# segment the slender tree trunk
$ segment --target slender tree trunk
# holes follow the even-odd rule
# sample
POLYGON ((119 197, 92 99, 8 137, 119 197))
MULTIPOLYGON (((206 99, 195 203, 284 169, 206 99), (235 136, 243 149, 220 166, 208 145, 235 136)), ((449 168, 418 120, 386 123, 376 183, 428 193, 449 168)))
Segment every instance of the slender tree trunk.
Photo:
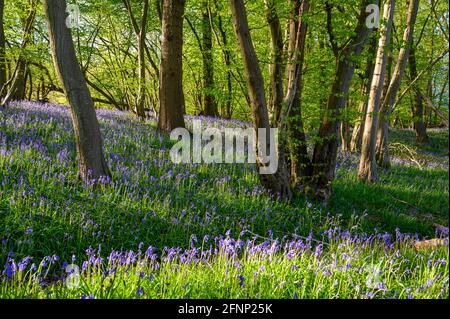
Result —
POLYGON ((232 78, 231 63, 231 59, 228 52, 228 54, 224 54, 226 55, 225 62, 225 64, 227 68, 227 90, 225 106, 225 118, 230 119, 232 118, 232 112, 233 114, 232 107, 233 92, 232 83, 232 78))
POLYGON ((296 74, 296 64, 298 57, 298 53, 299 53, 296 49, 298 37, 297 37, 299 26, 299 15, 301 3, 301 0, 290 0, 291 9, 290 12, 288 24, 287 53, 288 66, 286 70, 287 93, 292 90, 295 86, 294 82, 296 74))
MULTIPOLYGON (((228 41, 228 37, 223 26, 223 19, 219 13, 217 16, 217 27, 220 35, 220 39, 216 32, 217 43, 223 42, 221 44, 223 56, 226 68, 227 89, 226 96, 225 107, 222 111, 222 116, 226 118, 231 119, 232 115, 232 100, 233 96, 232 77, 231 53, 229 47, 228 41)), ((218 2, 214 1, 215 6, 216 10, 219 10, 218 2)))
MULTIPOLYGON (((392 52, 389 48, 388 54, 387 67, 384 83, 384 84, 382 92, 381 103, 384 101, 386 96, 391 82, 392 76, 393 56, 392 52)), ((381 109, 381 104, 380 107, 381 109)))
MULTIPOLYGON (((351 143, 350 136, 350 125, 347 116, 345 116, 341 122, 340 130, 341 144, 341 151, 344 152, 349 152, 350 150, 350 141, 351 143)), ((348 111, 349 106, 348 102, 344 109, 344 113, 348 111)))
POLYGON ((305 183, 311 177, 311 163, 307 148, 307 143, 303 124, 302 109, 303 68, 304 62, 306 38, 308 25, 305 21, 304 17, 309 11, 310 5, 308 0, 304 0, 300 6, 295 5, 295 8, 298 10, 291 21, 290 36, 296 41, 290 45, 290 50, 289 55, 290 59, 288 69, 288 74, 294 78, 288 80, 288 92, 285 100, 286 104, 289 100, 289 92, 293 91, 292 107, 288 119, 288 143, 290 151, 291 180, 295 186, 305 183))
POLYGON ((72 37, 71 32, 66 25, 66 2, 62 0, 45 0, 44 4, 46 13, 49 36, 55 67, 70 105, 72 119, 75 135, 77 150, 80 177, 85 181, 98 182, 101 177, 110 176, 110 172, 104 157, 100 130, 95 111, 93 102, 80 66, 77 60, 72 37))
POLYGON ((161 56, 160 79, 160 104, 159 121, 158 126, 161 131, 170 132, 176 128, 185 127, 183 107, 184 109, 184 100, 182 80, 183 79, 182 60, 183 34, 183 17, 185 4, 185 0, 163 0, 163 7, 162 32, 161 56))
POLYGON ((146 78, 145 55, 145 46, 147 18, 148 16, 149 0, 144 0, 142 15, 141 24, 139 32, 138 41, 138 48, 139 70, 139 89, 137 101, 136 106, 136 111, 137 115, 141 118, 145 118, 145 94, 146 78))
MULTIPOLYGON (((431 69, 429 72, 427 84, 426 93, 424 93, 432 99, 433 97, 433 74, 431 69)), ((427 108, 426 117, 426 127, 428 127, 431 123, 432 119, 432 115, 433 113, 430 108, 427 108)))
POLYGON ((155 2, 155 6, 158 16, 158 18, 160 22, 160 26, 162 26, 162 14, 163 0, 156 0, 155 2))
POLYGON ((27 71, 27 76, 26 76, 28 80, 28 85, 29 87, 27 99, 30 100, 32 100, 33 90, 33 76, 30 68, 28 68, 27 71))
POLYGON ((377 168, 375 148, 376 148, 376 133, 378 125, 378 116, 383 88, 385 79, 388 56, 388 48, 390 43, 391 33, 395 8, 395 0, 388 0, 384 6, 384 13, 383 22, 381 28, 381 35, 379 41, 375 67, 371 84, 370 95, 367 108, 361 152, 359 171, 359 178, 364 181, 376 182, 377 178, 377 168))
MULTIPOLYGON (((123 0, 124 5, 128 12, 134 32, 136 36, 138 44, 138 78, 139 84, 137 97, 135 101, 135 112, 139 118, 145 118, 145 100, 146 76, 145 56, 146 52, 152 62, 148 49, 145 42, 146 38, 146 29, 148 17, 149 4, 149 0, 144 0, 141 18, 141 22, 139 26, 133 14, 130 1, 128 0, 123 0)), ((158 71, 159 71, 157 67, 153 67, 158 71)))
POLYGON ((12 100, 25 100, 26 82, 26 76, 27 62, 23 56, 20 56, 17 62, 16 71, 14 79, 11 85, 10 91, 9 91, 7 96, 7 100, 11 101, 12 100))
POLYGON ((404 46, 400 50, 396 66, 385 97, 380 110, 380 120, 378 126, 376 151, 378 164, 382 167, 386 168, 390 167, 389 144, 388 140, 389 128, 389 118, 393 110, 392 108, 399 90, 401 82, 408 58, 413 38, 414 27, 417 15, 419 0, 409 0, 407 19, 407 25, 403 37, 404 46))
POLYGON ((202 47, 203 69, 203 96, 204 114, 207 116, 218 116, 217 103, 213 91, 215 87, 214 76, 213 42, 212 33, 212 29, 210 21, 210 17, 209 0, 202 0, 202 47))
MULTIPOLYGON (((449 81, 449 80, 450 79, 446 78, 444 83, 440 91, 438 101, 439 101, 438 104, 435 109, 437 111, 433 112, 435 113, 435 122, 437 125, 437 118, 441 118, 442 121, 441 115, 438 113, 442 113, 440 111, 441 106, 445 103, 443 103, 446 91, 448 93, 447 88, 449 81)), ((448 123, 448 118, 446 118, 446 122, 448 123)))
MULTIPOLYGON (((425 96, 429 97, 429 99, 433 100, 433 70, 430 68, 428 72, 427 81, 427 87, 425 91, 423 96, 426 97, 425 96)), ((435 45, 436 31, 439 27, 439 23, 438 21, 435 25, 434 23, 434 28, 431 33, 431 39, 429 47, 430 57, 434 57, 435 53, 435 45)), ((425 122, 427 128, 431 125, 433 112, 432 111, 428 106, 425 111, 425 122)), ((434 7, 437 0, 431 0, 431 4, 433 8, 434 7)))
POLYGON ((270 66, 270 100, 269 104, 272 112, 272 125, 278 123, 280 119, 284 96, 283 81, 283 69, 282 65, 283 61, 283 51, 284 49, 283 36, 279 18, 276 9, 274 0, 265 0, 267 20, 269 24, 271 33, 271 52, 272 60, 270 66))
MULTIPOLYGON (((5 56, 6 42, 4 28, 4 23, 3 19, 4 15, 4 0, 0 0, 0 91, 1 93, 2 89, 5 84, 7 80, 6 75, 6 61, 5 56)), ((0 94, 0 102, 2 98, 0 94)))
MULTIPOLYGON (((245 75, 250 97, 250 101, 256 133, 256 148, 255 146, 257 166, 261 169, 266 167, 260 153, 261 150, 269 150, 271 141, 268 132, 270 128, 269 118, 265 95, 264 83, 262 74, 253 44, 249 30, 246 10, 243 0, 230 0, 234 26, 244 64, 245 75), (266 139, 262 139, 259 135, 259 128, 266 129, 266 139)), ((284 149, 283 145, 279 145, 277 152, 278 152, 279 163, 278 170, 275 174, 260 174, 260 179, 263 187, 275 196, 281 199, 290 200, 292 196, 286 164, 284 149)))
POLYGON ((374 1, 361 0, 358 23, 353 36, 349 41, 345 48, 336 53, 337 63, 337 68, 331 93, 328 99, 324 116, 319 131, 319 140, 315 146, 313 156, 313 170, 311 188, 307 192, 324 201, 328 201, 332 192, 331 184, 334 178, 336 165, 338 146, 338 133, 340 125, 341 112, 347 101, 351 81, 353 77, 356 64, 355 57, 360 55, 370 35, 372 30, 366 27, 366 7, 374 1))
POLYGON ((358 115, 361 117, 359 122, 356 123, 354 127, 350 144, 350 152, 356 152, 361 149, 362 140, 367 112, 368 99, 370 94, 371 89, 371 85, 374 72, 377 47, 377 38, 373 37, 373 39, 369 50, 369 60, 366 68, 364 77, 364 81, 362 89, 364 100, 360 102, 358 110, 358 115))
MULTIPOLYGON (((417 143, 422 144, 429 144, 429 139, 427 134, 425 125, 423 120, 424 114, 424 110, 422 97, 415 89, 414 94, 414 99, 412 108, 412 112, 415 132, 416 132, 416 139, 417 143)), ((418 76, 415 51, 416 53, 415 47, 412 47, 410 52, 409 61, 409 66, 411 79, 415 79, 418 76)))
MULTIPOLYGON (((24 21, 24 30, 23 39, 19 50, 19 54, 14 72, 13 72, 11 84, 9 89, 3 100, 0 104, 6 104, 13 100, 21 100, 25 99, 26 85, 26 75, 27 63, 26 58, 23 52, 27 45, 31 37, 33 31, 32 27, 35 19, 37 7, 37 1, 30 1, 30 6, 29 13, 24 21)), ((0 86, 0 91, 2 88, 0 86)), ((0 95, 2 95, 1 91, 0 95)))

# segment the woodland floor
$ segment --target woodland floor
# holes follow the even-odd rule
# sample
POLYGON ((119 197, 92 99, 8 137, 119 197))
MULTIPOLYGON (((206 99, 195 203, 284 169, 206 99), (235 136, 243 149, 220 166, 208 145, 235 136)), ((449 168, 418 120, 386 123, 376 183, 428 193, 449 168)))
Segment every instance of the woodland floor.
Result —
MULTIPOLYGON (((107 160, 113 174, 111 185, 94 189, 78 183, 76 161, 71 124, 67 110, 62 106, 29 102, 19 102, 0 112, 0 263, 5 265, 0 281, 0 296, 41 298, 108 297, 173 297, 244 297, 315 298, 332 297, 351 298, 394 297, 435 298, 448 296, 448 247, 418 256, 412 247, 414 240, 437 237, 436 225, 448 227, 449 213, 449 168, 448 130, 429 130, 430 145, 425 147, 415 144, 412 130, 392 130, 391 135, 392 169, 380 171, 380 183, 370 185, 359 182, 356 176, 358 156, 353 154, 340 154, 336 180, 333 184, 334 194, 327 208, 298 196, 291 204, 272 202, 261 188, 253 165, 174 165, 167 154, 172 143, 157 134, 151 121, 142 124, 126 112, 98 110, 107 160), (152 247, 146 254, 161 262, 152 270, 140 271, 130 286, 112 289, 99 285, 85 283, 81 290, 63 290, 61 272, 71 260, 96 279, 89 265, 103 265, 115 250, 119 264, 136 267, 140 251, 152 247), (383 281, 378 288, 339 288, 349 277, 317 275, 323 264, 330 264, 340 249, 358 250, 361 244, 361 252, 352 263, 364 266, 363 260, 394 260, 390 254, 401 255, 403 259, 396 278, 383 281), (285 259, 285 269, 271 269, 272 275, 257 284, 248 282, 253 274, 272 265, 272 257, 266 260, 267 255, 285 259), (145 285, 140 283, 143 277, 162 277, 161 271, 176 268, 170 289, 160 280, 145 285), (321 258, 322 248, 325 252, 316 270, 305 273, 289 273, 321 258), (288 243, 311 252, 306 260, 300 259, 298 251, 289 255, 288 243), (234 273, 232 282, 216 288, 226 270, 234 273), (263 245, 256 261, 248 257, 256 245, 263 245), (226 266, 230 256, 237 259, 238 266, 226 266), (346 238, 352 238, 352 245, 336 245, 346 238), (211 267, 192 267, 203 260, 211 267), (29 281, 29 289, 22 286, 24 278, 29 281), (124 257, 126 251, 133 251, 137 254, 124 257), (378 241, 378 249, 367 248, 378 241), (398 247, 391 252, 385 252, 387 248, 398 247), (296 290, 300 280, 304 288, 296 290), (408 266, 404 265, 406 259, 412 263, 408 266), (46 267, 54 265, 51 271, 46 267)), ((231 127, 246 125, 240 121, 207 120, 214 125, 231 127)), ((360 274, 355 279, 367 284, 367 278, 360 274)), ((389 269, 398 265, 393 262, 389 269)))

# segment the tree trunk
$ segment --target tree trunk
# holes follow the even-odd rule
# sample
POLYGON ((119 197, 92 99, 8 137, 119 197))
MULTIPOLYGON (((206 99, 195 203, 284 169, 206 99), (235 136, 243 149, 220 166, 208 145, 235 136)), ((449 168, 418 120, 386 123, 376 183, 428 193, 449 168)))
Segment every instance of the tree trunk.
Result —
POLYGON ((297 41, 299 38, 297 37, 299 28, 299 15, 301 3, 301 0, 290 0, 291 10, 289 16, 288 26, 287 53, 288 66, 286 71, 287 91, 287 95, 295 86, 294 79, 295 79, 297 68, 296 68, 298 56, 299 51, 296 51, 297 41))
POLYGON ((360 117, 360 122, 357 122, 354 127, 350 144, 350 152, 357 152, 361 147, 363 134, 365 125, 365 121, 367 113, 368 98, 370 94, 371 89, 371 85, 374 72, 377 47, 377 38, 374 37, 372 41, 371 45, 369 49, 369 60, 365 71, 363 87, 362 88, 364 100, 360 102, 358 110, 358 114, 360 117))
POLYGON ((170 132, 174 129, 178 128, 185 127, 185 124, 183 115, 184 101, 182 79, 183 81, 182 58, 183 36, 183 17, 185 4, 185 0, 163 0, 163 7, 162 33, 161 54, 160 81, 160 104, 159 121, 158 126, 161 131, 170 132))
POLYGON ((393 110, 392 108, 399 90, 401 82, 408 58, 413 38, 414 27, 417 15, 419 0, 409 0, 407 19, 407 25, 403 37, 403 46, 400 50, 397 62, 385 97, 380 110, 380 120, 378 125, 376 153, 378 164, 382 167, 386 168, 390 167, 390 161, 388 141, 389 127, 389 118, 393 110))
POLYGON ((337 69, 331 93, 328 99, 324 116, 319 131, 319 140, 315 146, 313 156, 313 167, 312 182, 307 192, 316 197, 321 199, 326 202, 330 198, 332 191, 331 183, 334 178, 336 165, 338 146, 338 133, 340 125, 341 112, 342 108, 346 106, 351 81, 353 77, 356 64, 355 57, 360 55, 371 33, 371 29, 367 28, 366 23, 366 7, 374 1, 362 0, 359 13, 358 23, 353 36, 349 40, 348 44, 340 52, 336 52, 337 65, 337 69))
MULTIPOLYGON (((427 134, 425 125, 423 120, 424 112, 423 102, 421 94, 418 93, 417 90, 414 90, 414 99, 412 108, 412 112, 415 132, 416 132, 416 139, 417 143, 422 144, 429 144, 429 139, 427 134)), ((416 52, 415 47, 412 47, 410 52, 409 61, 409 66, 411 79, 415 79, 418 75, 417 68, 415 52, 416 52)))
POLYGON ((218 116, 218 112, 216 100, 213 91, 215 87, 214 76, 214 66, 213 51, 212 30, 210 20, 210 15, 209 4, 208 0, 203 0, 202 5, 202 47, 203 69, 203 95, 204 115, 213 117, 218 116))
POLYGON ((46 13, 49 36, 55 67, 67 98, 71 108, 71 114, 75 135, 79 168, 79 175, 84 181, 97 182, 103 177, 110 176, 110 172, 104 157, 100 130, 95 111, 93 102, 80 66, 77 60, 72 38, 71 32, 66 25, 66 2, 61 0, 45 0, 44 4, 46 13))
POLYGON ((275 125, 279 122, 284 98, 283 79, 283 69, 282 65, 283 61, 283 51, 284 47, 283 38, 280 22, 280 20, 276 11, 274 0, 265 0, 267 20, 269 24, 271 33, 271 52, 272 60, 270 66, 270 103, 269 103, 272 113, 272 124, 275 125))
POLYGON ((139 70, 139 89, 137 101, 136 106, 136 111, 137 115, 141 118, 145 118, 145 92, 146 78, 145 55, 145 46, 147 18, 148 16, 149 0, 144 0, 142 15, 141 24, 139 32, 138 43, 138 48, 139 70))
MULTIPOLYGON (((233 94, 232 87, 232 74, 231 55, 228 43, 228 37, 223 26, 223 19, 219 13, 217 16, 217 27, 220 34, 221 42, 216 32, 217 43, 221 43, 223 56, 226 68, 227 88, 225 106, 222 111, 222 116, 226 118, 231 119, 232 115, 232 97, 233 99, 232 92, 233 94)), ((215 7, 218 12, 219 8, 217 1, 214 1, 215 7)))
MULTIPOLYGON (((5 98, 8 102, 12 100, 25 100, 26 82, 26 74, 27 64, 25 58, 22 56, 20 56, 17 62, 16 71, 14 78, 12 82, 10 90, 6 98, 5 98)), ((8 103, 5 100, 4 104, 8 103)))
POLYGON ((377 173, 376 152, 375 154, 376 142, 376 135, 378 124, 378 115, 381 101, 381 97, 385 80, 388 56, 388 48, 390 44, 391 32, 395 8, 395 0, 388 0, 384 6, 384 13, 383 22, 381 28, 381 35, 379 41, 375 67, 373 74, 373 78, 371 82, 370 95, 367 108, 367 113, 364 130, 359 168, 359 178, 364 181, 375 182, 378 178, 377 173))
POLYGON ((308 154, 306 137, 304 130, 302 114, 302 99, 303 77, 303 70, 305 50, 306 38, 308 25, 305 21, 304 14, 308 14, 310 5, 308 0, 304 0, 300 6, 295 5, 297 12, 291 21, 290 32, 290 37, 296 40, 290 44, 288 75, 294 78, 288 79, 288 93, 285 102, 289 102, 289 92, 293 91, 292 107, 289 114, 288 123, 288 141, 290 153, 291 176, 291 180, 295 186, 305 183, 310 178, 311 172, 311 162, 308 154))
MULTIPOLYGON (((6 77, 6 61, 5 56, 6 42, 4 30, 4 24, 3 20, 4 14, 4 0, 0 0, 0 93, 7 80, 6 77)), ((2 98, 0 94, 0 102, 2 98)))
MULTIPOLYGON (((264 83, 263 78, 257 57, 254 48, 249 30, 246 10, 243 0, 230 0, 234 26, 244 64, 245 75, 250 97, 250 101, 256 133, 256 145, 255 149, 257 165, 259 169, 264 168, 266 165, 261 157, 260 150, 270 150, 270 138, 268 133, 265 140, 259 137, 259 128, 266 129, 266 134, 270 127, 268 111, 265 96, 264 83)), ((259 174, 262 186, 266 189, 273 195, 281 199, 290 200, 292 196, 289 181, 283 145, 279 145, 277 152, 279 162, 278 171, 274 174, 259 174)))
POLYGON ((145 118, 145 87, 146 81, 145 77, 146 73, 145 58, 146 49, 147 51, 147 55, 151 57, 145 42, 146 36, 146 28, 148 16, 149 0, 144 0, 141 18, 140 26, 138 26, 137 22, 133 14, 130 2, 129 0, 123 0, 124 5, 128 12, 134 32, 137 38, 138 44, 138 77, 139 84, 138 93, 137 97, 135 101, 135 112, 139 118, 145 118))
MULTIPOLYGON (((23 39, 20 46, 19 51, 19 55, 17 59, 17 63, 14 71, 12 77, 12 81, 9 89, 3 100, 0 104, 6 104, 13 100, 21 100, 25 99, 26 85, 26 75, 27 63, 26 58, 24 55, 24 51, 31 37, 33 29, 33 24, 35 19, 37 6, 37 1, 30 1, 29 13, 25 20, 23 21, 24 25, 24 32, 23 39)), ((2 94, 0 91, 0 95, 2 94)))
POLYGON ((32 100, 33 90, 33 76, 30 68, 28 66, 26 74, 26 78, 28 79, 28 87, 29 87, 27 99, 30 100, 32 100))
MULTIPOLYGON (((341 144, 341 151, 345 153, 350 151, 350 126, 349 122, 347 118, 344 118, 341 122, 340 130, 341 144)), ((347 112, 349 106, 347 105, 345 108, 345 112, 347 112)))

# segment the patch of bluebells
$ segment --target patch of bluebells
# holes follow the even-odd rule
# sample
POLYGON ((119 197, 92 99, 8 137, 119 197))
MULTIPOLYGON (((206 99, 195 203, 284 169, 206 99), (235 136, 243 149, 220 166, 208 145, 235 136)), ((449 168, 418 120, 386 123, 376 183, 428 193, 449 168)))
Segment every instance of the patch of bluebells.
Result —
MULTIPOLYGON (((193 234, 190 248, 165 247, 160 252, 156 247, 150 246, 146 250, 143 243, 139 244, 137 251, 125 250, 113 250, 106 259, 101 257, 101 245, 96 249, 90 247, 85 251, 86 259, 82 262, 81 275, 100 271, 106 277, 114 275, 120 268, 127 273, 134 267, 138 269, 148 269, 149 273, 142 270, 137 273, 140 280, 153 280, 153 274, 166 264, 174 265, 179 264, 185 265, 210 264, 218 257, 226 258, 229 262, 229 267, 235 267, 238 272, 237 278, 240 288, 244 288, 248 280, 244 274, 239 274, 242 269, 243 258, 250 260, 271 260, 275 258, 285 258, 290 261, 298 259, 305 255, 312 256, 316 261, 309 270, 321 274, 325 277, 332 277, 335 273, 352 271, 359 273, 365 269, 352 267, 352 263, 357 263, 361 253, 374 245, 385 247, 386 257, 408 265, 409 261, 398 252, 398 245, 414 247, 415 238, 397 231, 396 238, 389 237, 385 234, 367 235, 350 234, 347 230, 342 231, 337 227, 326 232, 323 237, 323 242, 314 241, 311 236, 304 238, 298 237, 286 240, 274 239, 258 240, 257 236, 244 240, 239 237, 235 240, 228 231, 224 236, 217 236, 211 240, 212 244, 208 248, 195 246, 199 243, 193 234), (326 248, 333 243, 339 246, 339 255, 331 254, 326 248)), ((13 258, 15 254, 11 253, 4 267, 1 280, 13 280, 17 274, 28 271, 33 272, 36 268, 30 265, 32 259, 29 255, 17 263, 13 258)), ((44 283, 55 279, 46 277, 47 273, 42 271, 59 262, 59 256, 53 255, 44 257, 40 264, 39 282, 44 283)), ((447 265, 446 261, 442 259, 434 259, 432 254, 426 267, 438 269, 447 265)), ((416 293, 420 294, 434 285, 436 279, 431 278, 426 282, 415 288, 416 293)), ((383 282, 378 282, 375 287, 377 291, 389 292, 389 287, 383 282)), ((374 298, 376 291, 367 291, 361 298, 374 298)), ((144 287, 138 286, 135 297, 141 297, 144 293, 144 287)), ((266 271, 263 265, 258 271, 254 272, 254 278, 266 271)), ((294 266, 289 269, 293 273, 301 270, 294 266)), ((63 262, 62 267, 62 273, 67 266, 68 262, 63 262)), ((407 289, 408 297, 412 296, 410 287, 407 289)), ((385 271, 381 269, 376 271, 381 276, 385 271)), ((418 269, 408 269, 411 275, 418 269)), ((202 246, 211 239, 204 238, 202 246)), ((280 282, 277 286, 282 287, 285 282, 280 282)), ((338 286, 338 281, 334 280, 334 286, 338 286)), ((417 253, 416 258, 425 256, 417 253)), ((72 264, 77 259, 73 255, 72 264)), ((59 280, 64 280, 65 276, 61 276, 59 280)), ((88 299, 93 296, 84 296, 88 299)))

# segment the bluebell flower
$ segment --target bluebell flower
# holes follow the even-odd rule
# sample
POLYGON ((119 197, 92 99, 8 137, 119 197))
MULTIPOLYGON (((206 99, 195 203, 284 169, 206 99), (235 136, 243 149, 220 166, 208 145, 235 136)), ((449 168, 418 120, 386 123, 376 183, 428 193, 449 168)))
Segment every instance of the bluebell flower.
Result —
POLYGON ((24 271, 28 265, 32 258, 28 256, 29 257, 25 257, 18 265, 19 272, 20 271, 24 271))
POLYGON ((239 278, 240 287, 242 288, 244 285, 245 278, 241 275, 237 278, 239 278))
POLYGON ((5 268, 6 276, 10 279, 12 279, 15 273, 15 272, 12 266, 8 263, 5 264, 5 268))

